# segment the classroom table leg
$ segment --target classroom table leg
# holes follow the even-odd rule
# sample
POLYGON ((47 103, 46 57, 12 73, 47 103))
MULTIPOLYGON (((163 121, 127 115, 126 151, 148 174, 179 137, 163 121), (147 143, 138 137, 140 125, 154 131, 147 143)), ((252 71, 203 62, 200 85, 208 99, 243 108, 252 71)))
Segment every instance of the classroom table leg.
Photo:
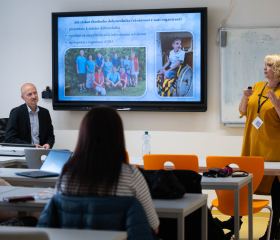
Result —
POLYGON ((208 217, 207 219, 208 214, 207 199, 205 202, 205 205, 202 206, 201 211, 201 226, 202 224, 201 229, 202 233, 201 234, 201 239, 203 240, 207 240, 207 232, 208 228, 207 221, 208 217))
POLYGON ((184 225, 184 217, 181 213, 180 215, 177 219, 178 219, 177 227, 178 235, 178 240, 184 240, 184 233, 185 235, 184 230, 185 230, 184 227, 185 223, 184 225))
POLYGON ((240 220, 239 215, 239 189, 240 188, 236 187, 234 189, 234 230, 235 240, 239 240, 239 218, 240 220))
POLYGON ((253 182, 252 179, 248 185, 248 221, 249 219, 248 226, 248 234, 249 240, 253 240, 253 182))

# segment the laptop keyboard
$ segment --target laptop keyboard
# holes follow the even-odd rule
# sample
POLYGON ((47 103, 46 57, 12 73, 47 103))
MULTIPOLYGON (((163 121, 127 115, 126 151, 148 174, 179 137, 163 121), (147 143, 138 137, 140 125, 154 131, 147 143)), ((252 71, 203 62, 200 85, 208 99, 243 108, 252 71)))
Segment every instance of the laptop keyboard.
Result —
POLYGON ((51 173, 39 171, 31 171, 29 172, 24 172, 25 175, 31 175, 35 177, 45 176, 51 174, 51 173))

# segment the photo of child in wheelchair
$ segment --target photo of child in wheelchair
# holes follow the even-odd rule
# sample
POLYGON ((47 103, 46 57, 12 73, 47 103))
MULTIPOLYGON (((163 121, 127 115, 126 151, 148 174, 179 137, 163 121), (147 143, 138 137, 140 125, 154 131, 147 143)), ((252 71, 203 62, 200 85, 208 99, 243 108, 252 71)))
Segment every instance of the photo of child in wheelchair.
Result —
MULTIPOLYGON (((167 59, 163 59, 163 62, 167 62, 163 66, 157 73, 156 83, 157 87, 157 92, 159 96, 164 97, 185 97, 193 94, 191 92, 192 87, 193 75, 192 65, 193 61, 192 42, 192 37, 188 37, 182 38, 184 41, 184 45, 188 46, 188 50, 184 51, 184 46, 182 50, 182 42, 180 37, 175 37, 172 41, 172 46, 173 50, 169 51, 168 55, 168 50, 164 44, 169 41, 162 42, 162 48, 161 46, 162 55, 167 59)), ((164 35, 162 35, 160 39, 164 39, 164 35)))

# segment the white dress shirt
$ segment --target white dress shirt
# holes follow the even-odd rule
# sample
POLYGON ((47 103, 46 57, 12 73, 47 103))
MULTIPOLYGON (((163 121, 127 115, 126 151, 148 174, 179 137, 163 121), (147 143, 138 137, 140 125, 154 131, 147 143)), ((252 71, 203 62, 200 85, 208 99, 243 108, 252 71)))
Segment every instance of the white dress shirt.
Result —
POLYGON ((35 113, 27 106, 29 114, 31 130, 31 140, 32 140, 31 144, 40 144, 39 135, 39 116, 38 118, 39 107, 37 106, 35 113))

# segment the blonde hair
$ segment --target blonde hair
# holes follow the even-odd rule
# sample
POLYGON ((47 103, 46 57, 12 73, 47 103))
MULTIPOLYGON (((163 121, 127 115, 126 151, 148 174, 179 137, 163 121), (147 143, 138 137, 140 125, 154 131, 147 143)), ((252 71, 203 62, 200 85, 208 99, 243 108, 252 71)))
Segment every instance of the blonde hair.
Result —
POLYGON ((274 73, 275 77, 279 82, 280 80, 280 54, 270 54, 266 56, 264 60, 266 63, 273 64, 272 69, 274 73))

